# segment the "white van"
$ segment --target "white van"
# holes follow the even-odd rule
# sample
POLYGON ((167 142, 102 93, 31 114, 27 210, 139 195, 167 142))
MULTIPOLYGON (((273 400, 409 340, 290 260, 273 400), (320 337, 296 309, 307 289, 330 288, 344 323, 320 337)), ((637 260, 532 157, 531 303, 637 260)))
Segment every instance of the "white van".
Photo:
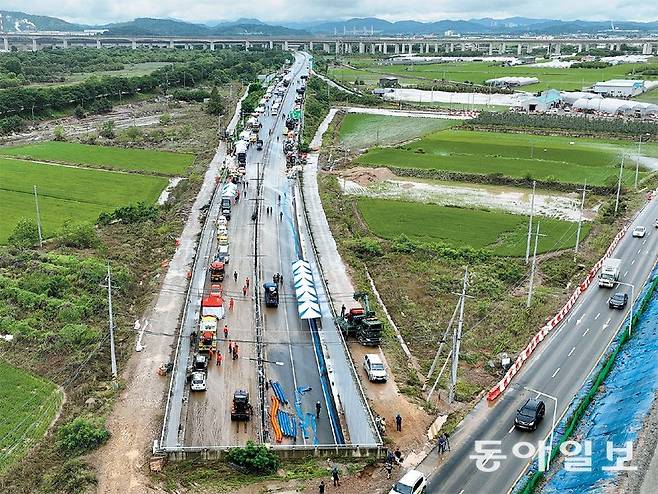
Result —
POLYGON ((368 378, 372 382, 387 382, 387 373, 384 365, 379 355, 377 354, 366 354, 364 357, 363 366, 368 378))
POLYGON ((416 470, 410 470, 396 483, 390 491, 389 494, 421 494, 425 493, 427 486, 427 481, 423 473, 416 470))

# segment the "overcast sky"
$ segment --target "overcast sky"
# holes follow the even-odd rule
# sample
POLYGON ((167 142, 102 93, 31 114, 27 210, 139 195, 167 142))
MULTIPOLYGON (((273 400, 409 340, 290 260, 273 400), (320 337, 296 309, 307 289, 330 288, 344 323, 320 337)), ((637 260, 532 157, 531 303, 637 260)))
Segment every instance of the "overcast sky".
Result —
POLYGON ((330 19, 343 19, 353 17, 377 17, 389 20, 412 19, 426 21, 445 19, 465 19, 477 17, 490 17, 499 18, 517 16, 544 18, 599 20, 616 19, 648 21, 658 19, 658 0, 556 0, 548 2, 544 0, 329 0, 253 0, 249 1, 221 0, 0 0, 0 9, 24 11, 30 13, 59 17, 73 22, 90 23, 101 23, 128 20, 138 17, 169 17, 196 22, 244 17, 255 17, 265 21, 288 21, 330 19))

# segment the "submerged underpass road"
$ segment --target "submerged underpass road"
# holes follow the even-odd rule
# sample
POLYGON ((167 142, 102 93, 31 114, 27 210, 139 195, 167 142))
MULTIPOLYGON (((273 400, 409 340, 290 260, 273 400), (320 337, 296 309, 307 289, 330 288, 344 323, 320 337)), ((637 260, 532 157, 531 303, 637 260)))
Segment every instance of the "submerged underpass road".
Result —
MULTIPOLYGON (((516 458, 511 452, 515 444, 525 441, 537 444, 550 434, 553 406, 552 400, 543 398, 546 404, 546 417, 535 432, 521 432, 513 428, 515 413, 527 399, 537 395, 523 389, 529 387, 558 398, 558 420, 594 367, 628 312, 609 309, 607 302, 613 292, 622 291, 630 294, 630 287, 618 286, 613 289, 599 288, 595 282, 580 298, 567 318, 553 330, 499 399, 491 405, 484 398, 467 417, 451 437, 452 451, 444 454, 444 462, 438 461, 435 450, 417 467, 430 476, 427 492, 457 494, 504 493, 509 491, 532 459, 516 458), (477 468, 476 461, 468 457, 475 454, 475 443, 477 441, 500 441, 497 447, 506 458, 498 460, 492 458, 484 462, 484 468, 493 470, 488 473, 477 468)), ((658 246, 658 231, 652 226, 658 214, 658 205, 653 200, 641 211, 616 249, 612 257, 622 258, 621 281, 635 285, 636 297, 655 263, 658 246), (633 226, 647 226, 646 238, 632 238, 633 226)), ((593 455, 605 458, 606 451, 593 451, 593 455)))

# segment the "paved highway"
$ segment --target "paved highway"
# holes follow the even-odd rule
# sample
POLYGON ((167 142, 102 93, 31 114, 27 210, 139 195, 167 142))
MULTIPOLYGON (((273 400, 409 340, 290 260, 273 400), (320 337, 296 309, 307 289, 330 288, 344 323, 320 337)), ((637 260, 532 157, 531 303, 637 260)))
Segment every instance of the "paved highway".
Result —
MULTIPOLYGON (((284 279, 279 308, 266 308, 262 302, 265 369, 266 379, 280 382, 290 403, 287 409, 294 413, 294 390, 299 386, 311 389, 302 395, 301 406, 303 412, 314 412, 317 400, 322 403, 323 412, 317 425, 317 441, 321 444, 334 444, 334 438, 326 413, 326 406, 321 389, 320 379, 308 324, 299 320, 292 282, 291 263, 298 259, 296 233, 293 217, 291 184, 286 175, 285 157, 283 151, 285 116, 292 110, 300 76, 306 73, 307 57, 298 53, 292 72, 295 77, 283 99, 279 116, 264 115, 259 118, 262 128, 259 134, 265 143, 262 152, 251 145, 247 154, 246 181, 248 185, 233 208, 229 228, 229 241, 231 256, 224 285, 226 307, 231 296, 235 300, 235 309, 226 311, 225 323, 229 326, 229 340, 239 341, 240 359, 228 359, 228 341, 220 336, 219 349, 226 357, 222 366, 210 365, 207 393, 190 393, 185 413, 185 446, 211 446, 241 444, 256 437, 259 423, 256 354, 256 318, 254 308, 254 297, 262 297, 262 282, 271 281, 274 273, 281 273, 284 279), (249 424, 230 422, 230 408, 233 392, 239 388, 249 390, 255 410, 254 418, 249 424), (258 270, 261 287, 255 287, 254 224, 251 217, 256 206, 258 210, 258 270), (241 293, 246 277, 250 277, 251 285, 246 297, 241 293), (232 278, 235 270, 238 274, 237 282, 232 278), (272 208, 272 214, 265 213, 268 207, 272 208), (280 220, 279 211, 284 213, 280 220)), ((316 438, 313 431, 309 430, 308 439, 298 432, 297 444, 313 443, 316 438)), ((216 249, 216 240, 213 236, 212 254, 216 249)), ((211 208, 210 215, 214 217, 219 213, 211 208)), ((207 278, 206 291, 211 286, 207 278)), ((210 259, 204 259, 205 266, 210 259)))
MULTIPOLYGON (((418 468, 430 475, 428 492, 457 494, 502 493, 508 492, 532 460, 517 458, 511 454, 513 446, 522 440, 536 444, 550 435, 554 403, 549 398, 542 398, 546 404, 546 416, 536 432, 519 432, 512 427, 516 411, 528 398, 538 396, 524 389, 529 387, 558 398, 558 421, 610 342, 628 311, 609 309, 607 303, 609 296, 616 291, 631 292, 630 286, 619 286, 613 289, 600 288, 594 283, 581 297, 570 314, 539 347, 529 361, 502 396, 491 406, 484 400, 478 404, 451 437, 452 452, 446 453, 445 461, 436 469, 437 457, 434 451, 418 468), (499 468, 489 473, 479 470, 470 455, 474 454, 476 440, 500 441, 499 449, 506 458, 501 460, 499 468)), ((613 254, 623 260, 620 281, 636 285, 636 295, 646 280, 654 263, 658 249, 658 232, 652 226, 658 215, 658 204, 652 202, 639 214, 613 254), (643 239, 633 238, 630 233, 635 225, 647 226, 647 236, 643 239)), ((496 462, 493 458, 483 464, 488 469, 495 466, 496 462)), ((594 451, 593 455, 605 455, 600 451, 594 451)))

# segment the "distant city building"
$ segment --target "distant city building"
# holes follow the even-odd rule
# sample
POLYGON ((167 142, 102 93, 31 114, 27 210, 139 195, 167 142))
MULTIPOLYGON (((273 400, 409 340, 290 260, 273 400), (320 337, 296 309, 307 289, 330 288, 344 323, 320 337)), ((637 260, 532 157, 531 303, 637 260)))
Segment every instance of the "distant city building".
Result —
POLYGON ((602 82, 598 82, 591 88, 594 93, 606 96, 627 98, 642 94, 645 90, 645 84, 643 80, 628 80, 614 79, 602 82))
POLYGON ((379 83, 380 87, 384 88, 399 87, 399 82, 397 77, 390 76, 386 76, 379 79, 379 83))

